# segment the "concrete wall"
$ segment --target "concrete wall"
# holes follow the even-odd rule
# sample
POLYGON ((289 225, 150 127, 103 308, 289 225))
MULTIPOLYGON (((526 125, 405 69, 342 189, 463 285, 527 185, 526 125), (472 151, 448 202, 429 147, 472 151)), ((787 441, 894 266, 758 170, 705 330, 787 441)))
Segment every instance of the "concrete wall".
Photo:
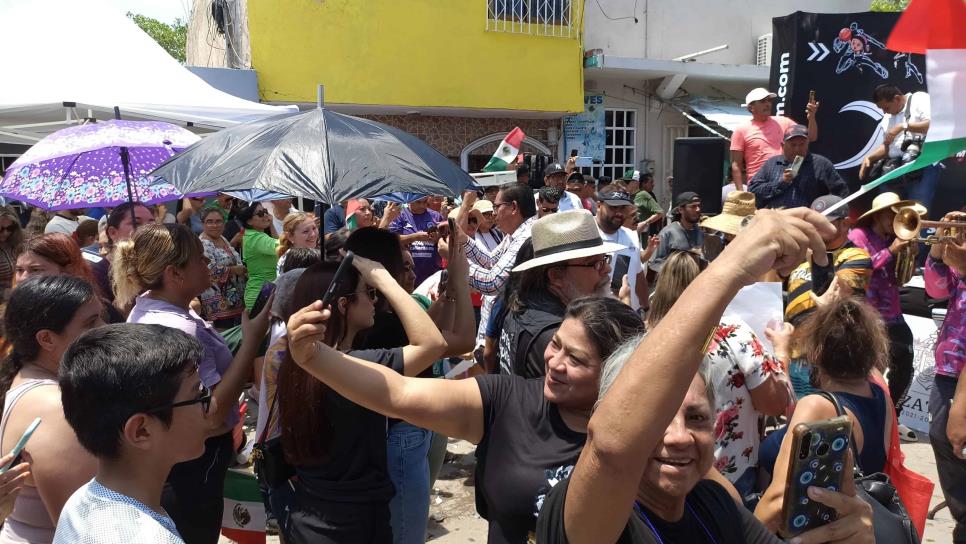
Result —
POLYGON ((317 84, 326 84, 326 103, 561 112, 582 110, 582 47, 578 38, 559 38, 486 31, 486 0, 248 0, 248 21, 252 52, 252 67, 258 72, 261 97, 265 101, 315 102, 317 84), (549 81, 544 74, 554 74, 549 81))
POLYGON ((599 0, 600 8, 596 2, 588 2, 585 7, 584 28, 585 49, 601 48, 606 54, 627 57, 662 59, 666 60, 726 44, 728 49, 699 57, 699 61, 732 64, 754 64, 758 36, 772 32, 771 19, 800 10, 821 13, 843 13, 868 11, 870 0, 811 0, 805 4, 798 0, 640 0, 634 12, 634 2, 627 0, 599 0), (612 19, 637 16, 637 24, 633 19, 609 20, 604 15, 605 11, 612 19))

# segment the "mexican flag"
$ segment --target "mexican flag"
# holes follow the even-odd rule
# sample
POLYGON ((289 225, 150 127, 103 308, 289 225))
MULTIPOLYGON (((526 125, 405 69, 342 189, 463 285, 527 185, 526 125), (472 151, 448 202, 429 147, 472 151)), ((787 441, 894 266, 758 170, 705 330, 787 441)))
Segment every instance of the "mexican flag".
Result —
POLYGON ((524 132, 519 127, 515 127, 503 140, 490 160, 483 169, 484 172, 506 171, 510 163, 516 159, 525 136, 524 132))
POLYGON ((892 51, 926 54, 927 89, 930 96, 931 115, 930 124, 920 156, 913 162, 896 169, 864 186, 870 189, 904 174, 927 166, 966 149, 966 2, 962 0, 912 0, 889 36, 887 48, 892 51))
POLYGON ((262 498, 255 476, 249 472, 230 469, 227 473, 224 490, 224 506, 222 528, 222 534, 226 537, 239 544, 265 544, 266 540, 265 528, 266 520, 266 515, 262 498))

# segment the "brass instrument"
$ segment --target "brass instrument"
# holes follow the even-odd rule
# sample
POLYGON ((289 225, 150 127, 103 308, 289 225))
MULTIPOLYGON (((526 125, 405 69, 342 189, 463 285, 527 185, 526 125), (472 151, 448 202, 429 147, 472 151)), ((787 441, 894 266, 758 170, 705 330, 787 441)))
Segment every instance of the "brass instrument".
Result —
POLYGON ((893 222, 893 229, 898 239, 911 242, 900 250, 896 257, 895 271, 899 285, 903 285, 911 279, 915 270, 915 261, 918 253, 919 243, 930 245, 942 243, 948 241, 963 241, 966 234, 966 222, 948 222, 924 220, 913 206, 907 206, 898 210, 893 222), (936 234, 929 236, 920 236, 923 228, 937 228, 936 234))
POLYGON ((946 221, 931 221, 922 219, 919 214, 912 206, 899 208, 893 222, 893 229, 898 239, 931 245, 949 241, 960 242, 966 240, 966 222, 946 221), (924 237, 920 235, 923 228, 937 228, 936 234, 924 237))

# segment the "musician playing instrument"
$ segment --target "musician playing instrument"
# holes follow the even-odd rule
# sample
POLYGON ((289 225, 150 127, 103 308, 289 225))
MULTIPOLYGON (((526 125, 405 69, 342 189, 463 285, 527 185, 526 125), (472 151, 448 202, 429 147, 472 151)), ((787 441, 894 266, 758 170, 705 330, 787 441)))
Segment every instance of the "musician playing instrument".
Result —
MULTIPOLYGON (((894 228, 894 220, 900 208, 915 206, 920 214, 925 214, 926 210, 913 201, 901 200, 896 193, 887 192, 879 195, 873 200, 872 208, 857 219, 856 226, 849 234, 849 239, 857 246, 867 251, 872 259, 873 274, 867 289, 867 301, 879 311, 886 324, 891 343, 891 359, 888 383, 891 396, 896 404, 896 417, 901 413, 903 398, 913 378, 913 335, 905 321, 900 307, 899 292, 900 282, 896 274, 908 275, 905 271, 914 266, 917 243, 897 238, 894 228)), ((914 432, 900 425, 900 437, 909 440, 917 440, 914 432)))

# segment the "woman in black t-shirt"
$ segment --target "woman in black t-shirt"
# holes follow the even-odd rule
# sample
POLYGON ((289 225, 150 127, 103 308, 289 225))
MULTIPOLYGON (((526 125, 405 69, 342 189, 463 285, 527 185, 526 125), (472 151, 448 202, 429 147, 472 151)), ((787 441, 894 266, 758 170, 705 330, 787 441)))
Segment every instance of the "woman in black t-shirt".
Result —
POLYGON ((547 492, 571 472, 586 439, 586 424, 596 399, 601 364, 615 347, 643 330, 643 322, 630 307, 608 298, 583 298, 570 303, 563 322, 545 352, 546 377, 531 380, 509 375, 484 375, 472 380, 444 380, 405 378, 381 366, 356 359, 315 342, 327 325, 318 302, 297 312, 289 322, 289 345, 296 362, 342 395, 374 411, 478 444, 476 481, 477 509, 489 522, 489 543, 526 543, 535 529, 536 516, 547 492))
MULTIPOLYGON (((293 480, 296 496, 285 536, 289 543, 362 543, 385 544, 392 542, 390 525, 389 502, 394 492, 386 467, 386 418, 363 407, 337 393, 293 363, 289 353, 281 366, 278 379, 278 401, 282 444, 286 459, 295 467, 297 479, 293 480)), ((380 264, 358 256, 353 259, 353 267, 337 288, 326 329, 311 338, 329 351, 372 362, 395 375, 416 375, 438 359, 446 348, 446 342, 427 314, 380 264), (372 326, 376 293, 386 298, 405 328, 410 344, 399 349, 351 350, 352 341, 359 331, 372 326)), ((291 306, 297 308, 317 300, 328 288, 338 267, 338 263, 320 263, 307 268, 296 285, 291 306)))
MULTIPOLYGON (((695 375, 706 349, 706 340, 716 327, 726 306, 741 288, 773 269, 786 274, 805 258, 806 250, 813 247, 815 258, 825 258, 822 237, 834 234, 834 228, 822 215, 807 209, 762 210, 707 269, 701 272, 644 340, 628 348, 625 361, 613 356, 602 376, 601 397, 588 424, 588 440, 567 483, 551 492, 540 515, 538 542, 550 544, 621 543, 715 543, 776 542, 774 537, 744 509, 729 501, 722 486, 702 479, 712 466, 714 445, 713 392, 709 392, 705 376, 695 375)), ((841 493, 810 487, 810 498, 835 508, 840 519, 798 536, 802 542, 873 543, 871 507, 856 496, 850 479, 841 493)))

